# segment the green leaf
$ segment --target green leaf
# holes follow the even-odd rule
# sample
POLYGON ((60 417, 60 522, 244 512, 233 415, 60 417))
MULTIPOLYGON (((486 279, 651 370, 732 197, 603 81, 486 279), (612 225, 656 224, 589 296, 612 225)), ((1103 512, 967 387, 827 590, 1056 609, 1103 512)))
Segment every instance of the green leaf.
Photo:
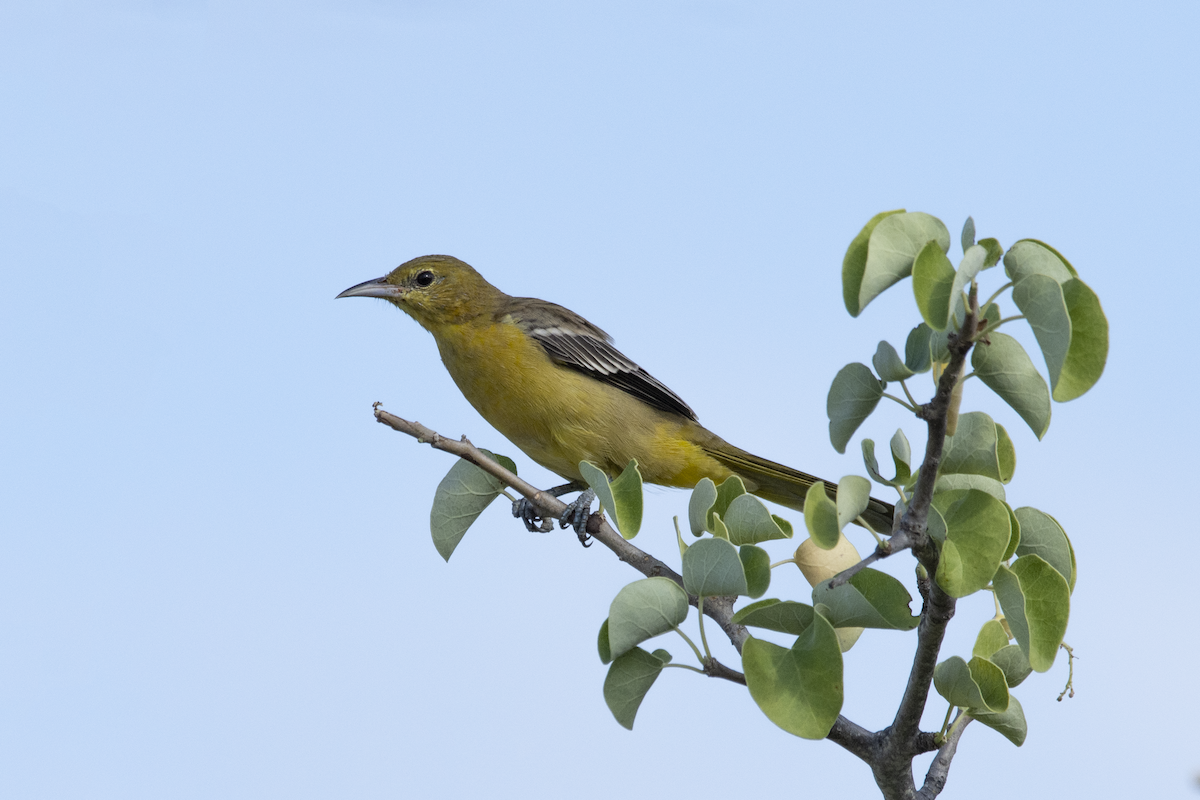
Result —
POLYGON ((1003 482, 1003 472, 1001 467, 997 426, 989 416, 982 412, 961 413, 954 435, 946 437, 939 475, 962 474, 982 475, 1003 482))
POLYGON ((1044 275, 1061 284, 1075 276, 1065 263, 1054 250, 1037 241, 1027 239, 1016 242, 1004 257, 1005 271, 1013 283, 1018 283, 1029 275, 1036 274, 1044 275))
POLYGON ((770 564, 770 557, 766 551, 754 545, 744 545, 739 548, 739 556, 746 579, 747 587, 746 595, 752 598, 759 598, 766 592, 769 587, 771 575, 770 564))
POLYGON ((1057 383, 1054 388, 1054 399, 1059 402, 1066 402, 1084 394, 1098 381, 1105 367, 1108 349, 1108 324, 1098 298, 1088 286, 1077 278, 1063 284, 1062 289, 1071 322, 1071 342, 1057 383))
POLYGON ((836 498, 837 522, 839 531, 847 525, 852 523, 868 508, 871 499, 870 495, 871 487, 870 481, 860 476, 852 475, 846 475, 838 482, 836 498))
POLYGON ((1002 502, 1006 501, 1004 485, 994 479, 978 475, 964 474, 939 475, 935 485, 935 494, 962 489, 977 489, 985 492, 1002 502))
POLYGON ((1010 539, 1001 560, 1006 563, 1013 557, 1021 540, 1021 526, 1019 520, 1011 507, 1005 501, 1005 506, 1009 513, 1012 531, 1010 535, 1010 539))
POLYGON ((754 638, 746 639, 743 650, 743 667, 751 696, 766 716, 780 728, 802 738, 821 739, 827 736, 840 712, 843 700, 842 656, 837 636, 829 622, 815 613, 811 623, 790 649, 754 638))
POLYGON ((1067 536, 1059 523, 1051 516, 1031 507, 1023 507, 1015 510, 1015 514, 1021 525, 1022 534, 1020 543, 1015 550, 1017 556, 1038 555, 1067 580, 1069 589, 1073 592, 1076 576, 1072 549, 1067 536))
POLYGON ((893 215, 881 220, 870 233, 866 262, 857 298, 859 312, 877 295, 911 273, 916 256, 929 240, 936 240, 943 253, 949 249, 950 241, 949 233, 941 221, 927 214, 913 212, 893 215))
POLYGON ((910 445, 902 429, 898 428, 890 441, 890 447, 896 472, 896 482, 905 484, 912 475, 911 466, 912 461, 910 445))
MULTIPOLYGON (((720 527, 724 532, 726 527, 723 521, 728 510, 735 499, 747 493, 744 483, 738 475, 732 475, 724 481, 717 489, 717 496, 712 507, 708 512, 708 529, 716 535, 719 521, 720 527)), ((720 538, 728 538, 727 533, 720 538)))
POLYGON ((972 217, 968 216, 964 224, 961 235, 961 246, 964 252, 975 244, 975 240, 976 230, 974 221, 972 217))
POLYGON ((1072 277, 1078 278, 1078 273, 1071 263, 1058 251, 1053 247, 1042 241, 1030 238, 1022 241, 1030 242, 1039 245, 1054 254, 1060 260, 1072 277))
POLYGON ((924 244, 918 253, 912 266, 913 287, 916 303, 924 321, 932 330, 943 330, 947 327, 952 299, 952 289, 955 279, 955 270, 938 241, 932 240, 924 244))
POLYGON ((972 653, 974 657, 989 658, 1000 649, 1009 645, 1009 638, 1002 625, 996 618, 986 622, 982 627, 978 635, 972 653))
POLYGON ((1017 558, 1011 568, 1002 565, 995 574, 993 584, 996 594, 1012 632, 1034 671, 1045 672, 1052 666, 1066 630, 1069 613, 1069 589, 1066 579, 1046 561, 1036 554, 1017 558))
POLYGON ((673 659, 672 655, 664 649, 659 648, 653 651, 652 655, 660 660, 664 665, 670 663, 673 659))
POLYGON ((914 374, 900 358, 899 354, 892 345, 885 341, 880 341, 873 359, 873 365, 880 378, 886 382, 898 382, 906 379, 914 374))
POLYGON ((961 492, 957 491, 935 494, 933 504, 944 520, 946 531, 936 577, 939 586, 953 597, 964 597, 986 587, 996 570, 1010 539, 1011 527, 1008 509, 1003 502, 980 490, 970 489, 961 492))
POLYGON ((608 636, 611 656, 615 659, 628 652, 638 644, 675 628, 686 619, 689 607, 687 596, 677 584, 665 577, 652 577, 633 582, 621 589, 611 603, 608 622, 608 636))
POLYGON ((624 728, 632 730, 634 720, 641 703, 661 672, 664 662, 654 655, 640 648, 635 648, 612 662, 603 685, 603 694, 606 703, 617 722, 624 728))
MULTIPOLYGON (((474 464, 460 459, 452 467, 437 487, 430 517, 430 525, 434 545, 440 555, 448 561, 468 528, 497 496, 503 492, 504 484, 474 464)), ((511 459, 481 450, 487 456, 515 474, 516 466, 511 459)))
POLYGON ((956 655, 937 665, 934 672, 934 687, 952 706, 995 712, 1007 710, 1010 698, 1002 671, 994 664, 982 658, 974 657, 968 662, 956 655))
POLYGON ((984 269, 987 256, 987 251, 983 247, 976 245, 966 251, 962 260, 954 275, 953 284, 950 291, 951 307, 955 309, 956 317, 965 319, 965 293, 975 279, 978 273, 984 269))
POLYGON ((1027 725, 1023 710, 1016 697, 1010 696, 1008 708, 1002 712, 987 712, 975 709, 970 710, 970 715, 984 725, 999 732, 1017 746, 1021 746, 1025 740, 1027 733, 1027 725))
POLYGON ((1008 687, 1014 688, 1024 681, 1032 671, 1029 661, 1019 644, 1010 644, 1000 648, 988 658, 1003 671, 1008 687))
POLYGON ((839 453, 844 453, 847 443, 864 420, 872 413, 883 394, 883 386, 867 367, 860 363, 851 363, 840 370, 833 380, 827 399, 827 412, 831 442, 839 453))
POLYGON ((945 330, 931 331, 929 343, 930 351, 932 362, 936 362, 944 364, 949 361, 948 336, 952 331, 948 326, 945 330))
POLYGON ((1003 255, 1003 249, 999 242, 994 238, 986 238, 976 243, 985 249, 987 255, 986 256, 984 268, 986 269, 995 266, 1000 260, 1003 255))
POLYGON ((907 368, 915 374, 923 373, 931 368, 930 348, 930 338, 932 331, 929 326, 922 322, 911 330, 906 341, 905 364, 907 368))
POLYGON ((921 618, 913 615, 909 606, 912 597, 902 583, 890 575, 870 568, 863 568, 846 583, 832 589, 828 580, 813 588, 813 605, 820 603, 828 609, 826 616, 835 628, 858 627, 897 630, 910 630, 916 627, 921 618))
POLYGON ((1046 275, 1034 273, 1023 277, 1014 287, 1012 293, 1013 300, 1027 320, 1034 333, 1046 363, 1051 387, 1057 387, 1061 372, 1072 338, 1071 321, 1061 285, 1046 275))
POLYGON ((884 477, 879 469, 879 465, 874 452, 874 440, 865 437, 861 442, 862 453, 865 467, 872 479, 882 484, 891 485, 892 481, 884 477))
POLYGON ((699 536, 708 529, 709 513, 715 504, 718 494, 715 483, 707 477, 698 482, 690 497, 688 515, 690 529, 693 535, 699 536))
POLYGON ((995 426, 997 435, 997 458, 1000 470, 1000 482, 1007 484, 1011 481, 1015 472, 1016 461, 1015 448, 1012 441, 1005 428, 997 422, 995 426))
POLYGON ((612 657, 608 633, 608 619, 606 618, 602 624, 599 632, 597 645, 601 662, 605 664, 611 663, 612 657))
POLYGON ((614 525, 626 540, 634 538, 640 530, 643 511, 642 480, 636 459, 630 461, 620 476, 616 479, 610 482, 606 474, 592 463, 583 460, 579 465, 580 474, 596 494, 604 511, 608 513, 614 525))
POLYGON ((747 595, 748 591, 747 581, 737 549, 728 540, 704 538, 692 545, 682 559, 682 572, 686 592, 701 596, 747 595))
POLYGON ((1050 397, 1046 382, 1036 370, 1024 349, 1015 339, 999 332, 991 332, 988 337, 991 343, 978 342, 973 349, 972 365, 976 375, 990 388, 994 391, 1023 418, 1040 440, 1050 424, 1050 397))
POLYGON ((904 209, 883 212, 872 217, 852 241, 844 257, 842 275, 844 301, 847 309, 852 317, 857 317, 865 305, 858 302, 866 269, 870 236, 877 225, 884 219, 892 215, 903 214, 904 209))
POLYGON ((827 550, 833 548, 838 542, 840 535, 840 528, 838 524, 838 509, 834 501, 829 498, 823 481, 819 481, 807 490, 804 508, 805 522, 809 535, 817 546, 827 550))
POLYGON ((797 636, 804 632, 812 624, 814 613, 813 607, 806 604, 792 601, 781 601, 777 599, 767 599, 746 606, 735 613, 732 622, 751 627, 756 627, 797 636))
POLYGON ((714 538, 720 539, 729 542, 729 536, 728 531, 719 513, 713 512, 711 515, 711 531, 714 538))
POLYGON ((730 542, 736 546, 758 543, 776 539, 791 538, 790 524, 786 531, 775 521, 779 518, 773 516, 762 501, 750 494, 743 494, 733 499, 722 519, 728 530, 730 542))

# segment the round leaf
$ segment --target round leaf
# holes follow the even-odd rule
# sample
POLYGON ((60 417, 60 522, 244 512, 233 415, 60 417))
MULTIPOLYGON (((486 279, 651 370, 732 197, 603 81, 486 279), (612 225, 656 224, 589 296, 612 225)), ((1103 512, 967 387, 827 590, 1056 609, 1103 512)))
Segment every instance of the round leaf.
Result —
POLYGON ((746 639, 743 651, 743 665, 750 694, 760 708, 770 720, 784 730, 802 738, 821 739, 827 736, 841 709, 843 698, 842 658, 837 636, 828 621, 815 613, 812 623, 790 649, 754 638, 746 639))
POLYGON ((866 262, 857 300, 860 311, 876 296, 890 286, 911 273, 916 256, 930 239, 935 241, 943 254, 949 249, 950 239, 949 232, 941 221, 930 215, 918 212, 891 215, 881 220, 870 233, 866 262))
POLYGON ((864 420, 872 413, 883 394, 883 386, 868 367, 860 363, 852 363, 842 368, 833 379, 827 399, 827 412, 831 442, 839 453, 844 453, 847 443, 864 420))
POLYGON ((857 317, 865 304, 860 304, 859 299, 865 273, 870 237, 876 226, 885 218, 893 215, 904 214, 904 209, 882 212, 874 216, 855 237, 848 248, 843 261, 842 277, 844 301, 847 309, 852 317, 857 317))
POLYGON ((739 548, 739 555, 746 578, 747 588, 746 595, 752 598, 759 598, 766 592, 769 587, 771 575, 770 558, 766 551, 754 545, 745 545, 739 548))
POLYGON ((971 489, 961 493, 957 491, 935 495, 933 504, 941 514, 947 530, 939 560, 936 578, 939 585, 951 596, 964 597, 982 589, 988 584, 1000 563, 1011 536, 1011 524, 1008 510, 1004 503, 982 491, 971 489))
POLYGON ((737 549, 725 539, 705 538, 692 545, 682 559, 682 570, 684 586, 687 592, 700 596, 746 595, 748 591, 746 576, 737 549))
POLYGON ((750 494, 743 494, 734 498, 722 518, 727 528, 730 542, 736 546, 754 544, 768 540, 790 538, 791 530, 784 531, 762 501, 750 494))
POLYGON ((987 712, 976 709, 970 709, 971 716, 984 725, 997 731, 1003 735, 1015 745, 1020 746, 1025 740, 1027 733, 1027 723, 1021 706, 1016 697, 1010 695, 1008 707, 1004 712, 987 712))
POLYGON ((813 588, 813 602, 824 606, 829 610, 825 615, 836 628, 857 627, 897 630, 910 630, 916 627, 920 618, 912 614, 910 609, 911 595, 898 579, 879 571, 865 567, 857 573, 847 582, 831 590, 828 579, 813 588))
POLYGON ((955 270, 937 241, 929 241, 919 250, 912 267, 913 287, 916 303, 924 321, 933 330, 943 330, 947 327, 952 299, 952 289, 955 279, 955 270))
POLYGON ((1046 561, 1037 555, 1029 555, 1016 559, 1011 568, 1001 565, 994 576, 993 585, 1008 625, 1034 671, 1046 672, 1053 664, 1067 627, 1070 594, 1066 579, 1046 561))
POLYGON ((653 577, 636 581, 624 587, 615 597, 610 605, 608 632, 610 654, 613 659, 618 658, 642 642, 673 629, 686 619, 689 607, 687 596, 677 584, 665 577, 653 577))
POLYGON ((880 341, 872 361, 876 372, 884 382, 898 382, 906 379, 914 374, 901 359, 894 347, 886 341, 880 341))
POLYGON ((603 688, 604 699, 614 717, 622 727, 631 730, 638 710, 643 699, 661 672, 664 662, 654 655, 640 648, 636 648, 613 661, 608 671, 603 688))
POLYGON ((767 599, 749 605, 737 611, 732 618, 732 622, 751 627, 756 627, 797 636, 804 632, 812 623, 815 613, 812 606, 794 601, 781 601, 777 599, 767 599))
POLYGON ((624 538, 628 540, 634 538, 640 530, 643 508, 642 479, 636 461, 632 459, 618 478, 610 482, 606 474, 596 466, 586 461, 579 462, 580 473, 599 499, 602 507, 609 515, 613 523, 624 538))
POLYGON ((1108 324, 1097 296, 1088 286, 1077 278, 1063 283, 1062 290, 1071 322, 1071 342, 1057 383, 1054 389, 1054 399, 1059 402, 1065 402, 1084 394, 1100 378, 1106 363, 1108 348, 1108 324))
POLYGON ((1050 422, 1050 397, 1046 382, 1036 370, 1024 349, 1015 339, 999 332, 992 332, 988 337, 990 344, 981 341, 973 348, 972 365, 976 375, 990 388, 994 391, 1023 418, 1039 439, 1045 434, 1050 422))
POLYGON ((1060 284, 1049 276, 1034 273, 1023 277, 1014 287, 1012 294, 1013 300, 1027 320, 1034 333, 1046 362, 1051 388, 1057 386, 1072 338, 1071 320, 1060 284))
MULTIPOLYGON (((438 485, 430 515, 430 524, 433 541, 439 554, 448 561, 468 528, 497 496, 502 493, 504 486, 500 481, 476 465, 461 459, 456 462, 438 485)), ((484 454, 495 460, 511 472, 516 473, 516 466, 508 457, 495 455, 485 450, 484 454)))
POLYGON ((808 488, 804 506, 805 523, 811 539, 819 546, 825 549, 829 549, 835 546, 840 535, 840 528, 838 522, 838 510, 835 502, 827 496, 824 481, 819 481, 808 488))

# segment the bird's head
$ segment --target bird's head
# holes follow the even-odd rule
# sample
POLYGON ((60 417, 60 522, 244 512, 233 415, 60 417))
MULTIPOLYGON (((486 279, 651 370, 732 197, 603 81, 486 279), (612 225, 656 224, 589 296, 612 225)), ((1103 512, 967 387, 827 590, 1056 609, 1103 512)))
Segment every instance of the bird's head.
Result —
POLYGON ((438 325, 461 321, 489 311, 497 298, 504 296, 468 264, 454 257, 443 255, 428 255, 413 259, 399 266, 383 277, 358 284, 340 293, 337 297, 373 297, 385 299, 407 313, 423 326, 431 330, 438 325))

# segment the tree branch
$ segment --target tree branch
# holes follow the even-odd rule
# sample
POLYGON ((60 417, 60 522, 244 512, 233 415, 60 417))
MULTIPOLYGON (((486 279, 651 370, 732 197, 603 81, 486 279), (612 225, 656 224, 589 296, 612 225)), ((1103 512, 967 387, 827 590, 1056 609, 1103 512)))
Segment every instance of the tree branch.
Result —
POLYGON ((927 800, 937 797, 944 788, 948 777, 949 768, 964 730, 973 718, 966 715, 961 721, 956 720, 945 740, 934 759, 927 772, 925 781, 917 797, 927 800))
MULTIPOLYGON (((976 296, 972 290, 966 316, 960 330, 949 337, 950 360, 939 379, 936 393, 930 402, 920 407, 918 416, 927 421, 928 435, 925 455, 909 506, 902 518, 898 534, 906 537, 909 546, 927 574, 920 587, 924 600, 918 632, 918 641, 909 678, 892 724, 882 732, 876 759, 871 764, 878 785, 886 798, 911 798, 917 794, 912 771, 912 758, 922 752, 923 743, 919 726, 932 684, 933 674, 947 626, 955 611, 956 600, 944 592, 936 582, 939 548, 927 533, 928 514, 944 449, 948 417, 951 411, 952 397, 961 377, 968 353, 973 345, 977 324, 976 296)), ((952 747, 945 751, 946 768, 955 751, 952 747)), ((935 785, 927 779, 926 788, 935 785)))
MULTIPOLYGON (((567 505, 546 491, 539 490, 485 455, 464 436, 459 440, 447 438, 417 422, 406 420, 383 410, 377 402, 374 406, 374 414, 377 421, 397 431, 411 436, 435 449, 453 454, 479 467, 506 485, 520 493, 554 518, 560 518, 567 505)), ((612 528, 601 513, 595 513, 588 519, 587 532, 617 556, 647 577, 666 577, 683 588, 682 576, 665 563, 633 545, 612 528)), ((706 597, 703 611, 721 627, 739 653, 748 634, 746 627, 732 622, 734 597, 706 597)), ((729 674, 742 675, 719 664, 720 669, 712 676, 732 679, 729 674)), ((699 607, 699 597, 688 592, 689 604, 699 607)))

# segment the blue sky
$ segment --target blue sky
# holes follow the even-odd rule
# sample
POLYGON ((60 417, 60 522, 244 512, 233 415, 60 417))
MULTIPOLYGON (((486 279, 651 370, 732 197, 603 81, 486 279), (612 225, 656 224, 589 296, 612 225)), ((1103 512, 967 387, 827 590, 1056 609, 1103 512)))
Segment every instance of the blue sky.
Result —
MULTIPOLYGON (((1197 219, 1198 12, 1193 4, 747 4, 695 3, 12 3, 0 6, 0 359, 6 379, 0 397, 0 768, 6 798, 599 796, 874 791, 868 769, 832 744, 802 742, 773 727, 739 687, 669 670, 643 705, 632 734, 616 726, 603 703, 595 637, 613 594, 638 574, 570 535, 528 535, 498 504, 482 517, 448 565, 434 551, 426 524, 431 496, 450 459, 374 424, 370 403, 513 457, 535 484, 558 483, 493 432, 455 391, 427 334, 382 301, 332 300, 343 289, 427 252, 456 254, 509 293, 553 299, 587 316, 693 407, 707 426, 745 449, 833 479, 863 467, 829 448, 824 407, 829 380, 845 362, 868 361, 879 338, 898 343, 917 320, 910 293, 893 290, 852 321, 840 303, 840 263, 847 243, 874 212, 901 207, 937 214, 954 232, 973 214, 981 237, 1045 239, 1065 254, 1102 299, 1112 330, 1107 373, 1091 394, 1059 407, 1042 443, 974 381, 964 406, 989 411, 1012 433, 1019 461, 1009 500, 1053 513, 1073 538, 1080 570, 1067 639, 1078 652, 1075 699, 1058 703, 1066 661, 1019 687, 1031 732, 1020 750, 979 725, 966 733, 945 796, 1194 796, 1197 748, 1192 562, 1191 464, 1198 443, 1187 375, 1192 316, 1167 302, 1196 296, 1188 234, 1197 219)), ((876 729, 891 720, 912 637, 866 635, 847 657, 847 716, 876 729)), ((686 513, 686 493, 652 489, 639 545, 665 558, 676 552, 670 516, 686 513)), ((988 601, 963 603, 943 654, 965 653, 991 607, 988 601)), ((861 433, 883 442, 901 424, 916 443, 920 428, 896 406, 876 415, 861 433)), ((800 575, 777 573, 771 594, 804 598, 800 575)), ((939 725, 945 706, 932 700, 926 722, 939 725)))

